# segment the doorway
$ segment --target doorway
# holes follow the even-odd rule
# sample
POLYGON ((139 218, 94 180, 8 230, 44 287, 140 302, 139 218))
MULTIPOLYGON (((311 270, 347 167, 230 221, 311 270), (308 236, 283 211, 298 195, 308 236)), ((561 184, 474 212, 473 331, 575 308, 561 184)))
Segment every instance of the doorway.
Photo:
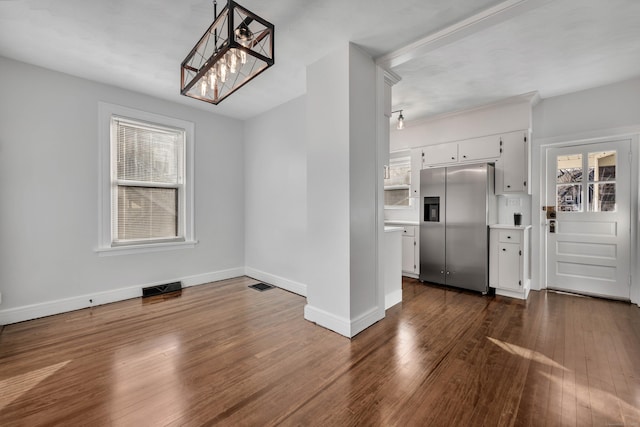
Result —
POLYGON ((546 278, 547 288, 624 300, 630 300, 631 204, 631 149, 630 140, 610 141, 547 149, 546 206, 547 211, 546 230, 546 278))

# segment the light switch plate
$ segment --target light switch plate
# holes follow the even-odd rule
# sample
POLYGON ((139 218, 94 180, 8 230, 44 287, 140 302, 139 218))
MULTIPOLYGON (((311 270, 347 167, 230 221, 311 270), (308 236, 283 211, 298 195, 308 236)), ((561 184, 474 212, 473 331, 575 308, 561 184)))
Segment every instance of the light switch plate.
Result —
POLYGON ((507 206, 509 206, 516 207, 521 206, 521 200, 518 198, 508 198, 507 201, 507 206))

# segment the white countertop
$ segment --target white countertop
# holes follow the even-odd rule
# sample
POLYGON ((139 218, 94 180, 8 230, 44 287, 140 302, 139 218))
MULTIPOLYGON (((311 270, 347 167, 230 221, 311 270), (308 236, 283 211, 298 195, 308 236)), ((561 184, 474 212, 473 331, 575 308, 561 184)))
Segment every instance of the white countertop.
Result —
POLYGON ((402 227, 384 226, 384 231, 385 233, 392 232, 400 232, 404 231, 404 228, 402 227))
POLYGON ((385 225, 391 225, 414 226, 418 226, 420 222, 416 221, 398 220, 386 220, 384 221, 385 225))
POLYGON ((522 225, 518 226, 506 224, 496 224, 488 226, 493 229, 502 229, 521 230, 531 228, 531 225, 522 225))

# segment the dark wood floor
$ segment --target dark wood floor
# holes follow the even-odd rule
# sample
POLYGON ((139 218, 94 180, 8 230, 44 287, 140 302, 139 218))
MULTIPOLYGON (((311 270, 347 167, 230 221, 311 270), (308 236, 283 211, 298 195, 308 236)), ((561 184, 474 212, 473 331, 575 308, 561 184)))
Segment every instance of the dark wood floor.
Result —
POLYGON ((180 297, 151 300, 132 300, 8 326, 0 333, 0 425, 116 425, 139 426, 227 425, 416 426, 589 426, 640 426, 640 308, 624 303, 545 292, 532 292, 528 302, 480 295, 425 285, 405 279, 403 302, 387 311, 387 317, 350 340, 303 320, 304 298, 279 289, 258 292, 246 287, 256 281, 243 278, 185 289, 180 297))

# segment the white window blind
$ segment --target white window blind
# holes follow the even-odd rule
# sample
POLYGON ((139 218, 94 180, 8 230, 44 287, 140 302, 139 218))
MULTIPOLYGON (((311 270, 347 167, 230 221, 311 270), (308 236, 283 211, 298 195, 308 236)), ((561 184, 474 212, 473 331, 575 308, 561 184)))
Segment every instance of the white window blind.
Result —
POLYGON ((167 241, 180 240, 184 238, 182 230, 183 203, 185 131, 117 117, 112 117, 112 243, 117 244, 128 244, 152 241, 167 241))

